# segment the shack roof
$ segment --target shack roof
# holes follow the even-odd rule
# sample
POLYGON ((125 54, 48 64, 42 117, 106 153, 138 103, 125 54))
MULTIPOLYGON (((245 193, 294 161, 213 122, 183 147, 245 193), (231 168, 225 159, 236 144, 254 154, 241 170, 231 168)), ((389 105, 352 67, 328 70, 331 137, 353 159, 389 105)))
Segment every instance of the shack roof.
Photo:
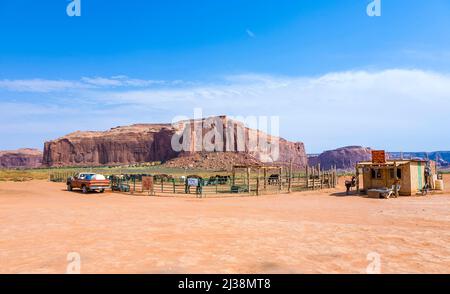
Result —
POLYGON ((425 163, 429 162, 429 160, 417 159, 407 159, 409 160, 402 159, 396 160, 390 159, 392 160, 387 160, 386 163, 374 163, 371 161, 366 161, 358 162, 357 165, 362 166, 393 166, 395 163, 398 167, 398 165, 408 164, 406 163, 415 162, 425 163))

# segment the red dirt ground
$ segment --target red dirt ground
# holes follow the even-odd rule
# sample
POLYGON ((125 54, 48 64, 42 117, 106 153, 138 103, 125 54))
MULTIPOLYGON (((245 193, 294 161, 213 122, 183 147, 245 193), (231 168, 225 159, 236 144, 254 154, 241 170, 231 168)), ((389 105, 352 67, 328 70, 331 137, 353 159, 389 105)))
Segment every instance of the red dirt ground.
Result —
MULTIPOLYGON (((0 273, 66 273, 68 252, 77 252, 81 255, 81 273, 365 273, 368 264, 367 255, 372 252, 380 253, 382 273, 450 273, 450 192, 426 197, 405 197, 387 200, 377 200, 354 196, 343 197, 343 188, 318 192, 296 193, 285 195, 240 198, 196 199, 131 196, 111 193, 86 195, 64 191, 64 185, 42 181, 34 181, 24 183, 0 182, 0 273)), ((446 176, 446 185, 450 188, 450 178, 446 176)))

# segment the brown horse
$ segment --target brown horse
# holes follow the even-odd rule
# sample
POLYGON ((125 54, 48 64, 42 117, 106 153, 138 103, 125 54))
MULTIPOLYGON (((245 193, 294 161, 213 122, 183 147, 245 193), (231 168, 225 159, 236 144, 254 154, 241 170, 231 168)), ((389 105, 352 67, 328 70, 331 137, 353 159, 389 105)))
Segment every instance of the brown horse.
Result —
POLYGON ((351 181, 346 180, 345 182, 346 190, 346 194, 349 195, 350 193, 351 188, 355 187, 356 185, 356 176, 353 176, 351 181))

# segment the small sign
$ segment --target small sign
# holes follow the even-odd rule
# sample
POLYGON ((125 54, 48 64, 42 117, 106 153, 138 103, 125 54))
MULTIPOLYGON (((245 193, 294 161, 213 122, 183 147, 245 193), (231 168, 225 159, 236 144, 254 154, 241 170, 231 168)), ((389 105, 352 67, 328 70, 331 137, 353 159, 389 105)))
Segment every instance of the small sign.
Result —
POLYGON ((153 177, 149 176, 143 176, 142 179, 142 187, 143 191, 152 191, 153 189, 153 177))
POLYGON ((188 178, 187 181, 188 186, 190 186, 197 187, 199 184, 199 179, 197 178, 188 178))
POLYGON ((381 164, 386 163, 386 152, 383 150, 373 150, 372 153, 372 163, 376 163, 381 164))

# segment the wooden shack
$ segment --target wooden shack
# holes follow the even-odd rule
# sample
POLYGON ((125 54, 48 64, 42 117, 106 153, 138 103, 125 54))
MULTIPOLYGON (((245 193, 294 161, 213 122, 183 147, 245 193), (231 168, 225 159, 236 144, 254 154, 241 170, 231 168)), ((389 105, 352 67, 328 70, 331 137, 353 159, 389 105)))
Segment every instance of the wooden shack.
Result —
POLYGON ((409 160, 388 160, 384 162, 360 162, 356 165, 357 185, 358 192, 366 193, 370 189, 380 189, 393 187, 397 181, 401 186, 398 192, 399 196, 410 196, 415 195, 423 189, 426 183, 425 171, 428 165, 431 169, 431 173, 436 174, 436 166, 434 162, 416 159, 411 159, 409 160))

